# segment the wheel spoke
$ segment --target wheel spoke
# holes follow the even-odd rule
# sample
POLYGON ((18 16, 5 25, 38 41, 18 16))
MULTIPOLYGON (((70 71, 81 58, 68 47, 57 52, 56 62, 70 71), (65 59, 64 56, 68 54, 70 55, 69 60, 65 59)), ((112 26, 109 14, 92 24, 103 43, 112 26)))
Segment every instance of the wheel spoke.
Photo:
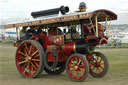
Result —
POLYGON ((85 68, 79 68, 80 71, 85 70, 85 68))
POLYGON ((31 45, 29 51, 29 55, 30 55, 33 45, 31 45))
POLYGON ((27 61, 22 61, 18 63, 19 65, 25 63, 27 61))
POLYGON ((36 54, 38 55, 34 56, 35 59, 37 57, 40 56, 40 54, 36 54))
POLYGON ((32 61, 40 61, 40 59, 32 59, 32 61))
POLYGON ((31 57, 37 53, 38 51, 37 49, 31 56, 31 57))
POLYGON ((70 67, 74 67, 74 63, 73 65, 71 62, 70 67))
POLYGON ((28 53, 28 45, 27 47, 26 42, 24 45, 27 53, 28 53))
POLYGON ((70 64, 76 65, 75 61, 74 60, 72 61, 71 62, 70 64))
POLYGON ((21 56, 19 56, 19 59, 25 59, 25 57, 21 56))
POLYGON ((39 65, 35 62, 34 62, 37 67, 39 67, 39 65))
POLYGON ((80 61, 76 64, 79 65, 81 63, 81 59, 78 60, 80 61))
POLYGON ((38 70, 35 65, 31 62, 32 66, 36 69, 34 70, 38 70))
POLYGON ((71 71, 75 71, 74 67, 72 70, 71 68, 71 71))
POLYGON ((100 64, 102 60, 102 57, 99 62, 100 64))
POLYGON ((76 63, 78 63, 78 59, 79 60, 77 56, 75 57, 76 63))
POLYGON ((33 66, 31 64, 31 70, 33 73, 33 66))
POLYGON ((27 57, 27 55, 20 51, 18 53, 23 55, 23 56, 27 57))
POLYGON ((90 62, 89 65, 90 67, 94 67, 94 64, 93 66, 90 62))
POLYGON ((99 73, 101 73, 101 71, 98 67, 99 73))
POLYGON ((28 65, 23 72, 24 73, 25 73, 29 66, 30 65, 28 65))
POLYGON ((26 67, 26 63, 24 63, 23 66, 24 69, 26 67))
POLYGON ((105 69, 101 66, 99 67, 102 68, 103 71, 105 69))
POLYGON ((104 63, 100 63, 100 65, 104 65, 104 63))
POLYGON ((83 72, 81 71, 80 70, 80 75, 83 76, 83 72))
POLYGON ((79 65, 80 68, 85 68, 85 65, 79 65))
POLYGON ((76 78, 76 71, 74 71, 74 75, 76 78))
POLYGON ((24 51, 27 56, 28 54, 25 48, 24 47, 24 51))
POLYGON ((96 74, 98 70, 98 69, 97 67, 96 70, 96 74))
POLYGON ((93 72, 96 67, 93 67, 92 70, 93 72))
POLYGON ((97 57, 97 62, 99 58, 99 56, 95 56, 97 57))
POLYGON ((77 77, 79 77, 79 75, 78 71, 76 71, 77 77))
POLYGON ((32 63, 29 63, 29 73, 31 73, 31 67, 30 64, 32 63))

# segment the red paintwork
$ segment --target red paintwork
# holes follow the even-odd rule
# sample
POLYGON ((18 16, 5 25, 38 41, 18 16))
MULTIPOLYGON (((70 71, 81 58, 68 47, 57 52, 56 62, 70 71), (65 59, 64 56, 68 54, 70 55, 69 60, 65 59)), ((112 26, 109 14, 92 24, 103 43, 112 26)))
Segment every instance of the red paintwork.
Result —
POLYGON ((50 62, 54 61, 54 54, 52 53, 47 53, 48 61, 50 62))
MULTIPOLYGON (((34 45, 35 43, 24 41, 26 42, 21 42, 25 40, 22 40, 16 43, 14 43, 14 46, 18 47, 16 54, 16 66, 20 73, 26 77, 36 77, 40 72, 42 70, 41 65, 44 65, 41 63, 44 63, 41 58, 44 56, 45 57, 47 57, 48 62, 53 62, 55 58, 56 55, 57 57, 57 64, 58 62, 62 62, 66 63, 66 68, 67 72, 71 78, 71 79, 76 81, 80 81, 86 78, 88 73, 88 65, 89 63, 90 72, 97 75, 98 74, 99 75, 105 72, 106 67, 105 66, 107 65, 104 59, 104 58, 101 57, 97 55, 90 54, 90 53, 94 51, 95 46, 99 44, 107 44, 107 42, 108 38, 104 35, 104 27, 100 24, 98 22, 98 35, 96 36, 95 32, 96 28, 95 23, 95 16, 97 16, 97 22, 105 21, 107 16, 108 21, 117 19, 117 15, 111 11, 102 9, 103 10, 99 10, 93 11, 93 12, 86 15, 82 15, 82 18, 80 15, 76 15, 78 16, 78 23, 76 20, 77 20, 75 16, 73 22, 72 19, 74 17, 71 17, 71 21, 67 20, 63 22, 59 22, 50 23, 49 21, 46 23, 42 21, 39 23, 43 25, 42 26, 38 26, 42 29, 46 26, 48 25, 47 31, 43 32, 40 35, 38 32, 38 35, 32 35, 32 37, 28 40, 34 40, 39 41, 39 42, 47 55, 47 56, 42 55, 40 51, 39 52, 40 48, 37 47, 40 45, 34 45), (76 24, 81 24, 82 29, 80 34, 81 36, 81 41, 79 38, 77 43, 77 38, 75 39, 68 39, 64 40, 64 37, 68 35, 68 31, 70 34, 70 31, 73 32, 72 29, 72 28, 79 28, 76 26, 71 26, 76 24), (64 27, 64 31, 66 31, 67 32, 62 33, 62 31, 58 28, 57 27, 62 25, 63 26, 69 27, 68 28, 72 30, 65 30, 65 27, 64 27), (87 56, 71 55, 73 54, 78 52, 81 53, 87 56), (86 46, 87 43, 87 47, 78 44, 83 44, 83 39, 86 46), (92 21, 93 27, 91 25, 90 21, 88 17, 93 20, 92 21), (54 51, 57 51, 57 54, 54 55, 53 50, 54 48, 54 51), (83 49, 85 53, 84 53, 78 51, 83 51, 83 49), (77 47, 77 52, 75 46, 77 47), (56 24, 56 27, 53 27, 55 26, 56 24), (94 28, 94 29, 91 28, 95 27, 94 28), (82 38, 85 37, 85 39, 82 38), (82 46, 84 47, 82 48, 81 46, 82 46), (88 52, 88 53, 86 52, 87 50, 88 52), (83 58, 87 57, 86 58, 86 59, 83 58), (84 29, 83 27, 84 24, 84 29), (87 58, 87 62, 86 60, 87 58)), ((36 23, 31 23, 32 25, 36 25, 36 23)), ((51 71, 54 71, 54 69, 52 70, 51 68, 51 71)), ((72 34, 71 32, 71 36, 72 38, 72 34)), ((57 71, 54 72, 58 73, 57 71)), ((61 20, 63 21, 65 19, 61 20)), ((80 32, 79 30, 78 34, 80 32)), ((61 17, 64 18, 66 17, 61 17)))
POLYGON ((44 41, 43 46, 46 50, 47 48, 47 46, 51 44, 50 38, 46 35, 44 41))
POLYGON ((47 36, 48 35, 42 32, 40 35, 31 35, 33 36, 29 39, 31 40, 32 39, 36 39, 40 37, 41 38, 43 43, 42 44, 44 49, 46 49, 48 45, 52 44, 51 43, 50 38, 47 36))
POLYGON ((106 38, 102 38, 99 43, 100 44, 107 44, 108 42, 106 38))
POLYGON ((64 44, 64 35, 53 35, 55 36, 51 36, 49 37, 51 42, 55 43, 56 44, 64 44))
MULTIPOLYGON (((39 50, 32 43, 28 42, 23 43, 18 47, 17 52, 16 52, 16 66, 17 66, 17 68, 21 74, 27 77, 30 77, 34 75, 38 72, 39 67, 35 65, 36 68, 37 68, 37 70, 34 69, 33 67, 34 74, 33 72, 30 72, 31 71, 31 66, 30 66, 30 63, 33 63, 34 61, 32 59, 34 59, 35 56, 36 56, 36 55, 35 56, 32 56, 32 55, 36 50, 39 50), (24 52, 25 51, 24 49, 26 49, 26 51, 30 51, 29 49, 27 50, 25 46, 29 46, 32 45, 33 46, 33 49, 31 50, 31 54, 29 55, 29 53, 26 54, 26 53, 24 52), (21 62, 25 61, 28 56, 28 55, 31 56, 31 60, 29 60, 29 62, 25 62, 25 63, 19 64, 21 62), (28 68, 30 71, 29 72, 25 71, 26 68, 28 68), (19 53, 22 52, 23 54, 19 53), (32 52, 32 50, 35 50, 32 52), (23 55, 24 54, 24 56, 23 55), (27 64, 27 63, 29 63, 27 64), (26 44, 26 45, 25 45, 26 44), (24 51, 23 51, 24 50, 24 51), (22 52, 23 51, 23 52, 22 52), (22 57, 22 58, 21 58, 22 57)), ((40 60, 40 57, 39 56, 36 57, 36 59, 39 59, 40 60)), ((40 61, 37 62, 38 65, 40 65, 40 61)), ((33 64, 34 65, 34 64, 33 64)))
MULTIPOLYGON (((98 31, 99 37, 97 38, 93 33, 93 35, 89 33, 89 30, 92 28, 88 27, 90 26, 84 25, 84 35, 86 36, 85 41, 88 42, 90 40, 94 40, 99 41, 99 44, 107 44, 108 42, 107 43, 108 37, 107 38, 104 34, 104 27, 100 24, 98 22, 98 31)), ((95 28, 95 25, 94 26, 95 28)))
MULTIPOLYGON (((60 50, 59 50, 57 54, 58 56, 58 62, 65 62, 67 58, 68 57, 70 56, 66 56, 64 53, 64 51, 60 50)), ((54 57, 53 53, 48 53, 48 62, 53 62, 54 61, 54 57)))
POLYGON ((63 48, 66 54, 70 55, 70 53, 71 55, 73 51, 74 53, 75 49, 75 45, 74 47, 75 43, 76 42, 72 42, 70 43, 66 43, 63 48))
POLYGON ((67 56, 63 50, 59 50, 58 55, 58 62, 65 62, 69 56, 67 56))
POLYGON ((71 57, 67 64, 68 73, 71 78, 75 80, 81 80, 86 74, 86 70, 87 72, 86 68, 85 70, 86 66, 85 62, 81 57, 77 56, 73 56, 72 59, 71 57), (78 63, 73 64, 75 63, 73 63, 74 61, 78 63), (77 62, 77 61, 81 61, 81 63, 77 62), (77 67, 77 68, 76 69, 76 67, 77 67))
POLYGON ((95 40, 97 41, 98 40, 96 36, 94 35, 90 35, 86 37, 85 41, 88 42, 88 40, 96 39, 95 40))
MULTIPOLYGON (((67 57, 68 57, 72 54, 73 51, 74 53, 75 49, 74 47, 75 43, 76 42, 72 42, 70 43, 66 43, 66 44, 59 47, 58 46, 52 45, 50 47, 50 44, 47 48, 47 53, 52 52, 51 48, 52 49, 58 49, 60 50, 57 50, 58 60, 58 62, 66 61, 67 57), (67 56, 68 54, 69 56, 67 56)), ((48 55, 48 61, 54 61, 54 56, 55 55, 52 54, 48 55)))
POLYGON ((18 47, 20 45, 17 43, 13 43, 13 44, 14 47, 18 47))
MULTIPOLYGON (((52 27, 48 32, 48 35, 45 34, 44 36, 42 33, 42 38, 44 38, 44 39, 43 43, 44 41, 43 46, 46 50, 47 48, 47 46, 52 44, 50 43, 57 41, 57 43, 58 43, 63 42, 64 42, 64 38, 61 42, 60 37, 59 38, 59 42, 58 42, 58 39, 56 37, 52 37, 56 35, 57 35, 57 29, 53 29, 55 28, 52 29, 52 27), (55 39, 54 40, 54 38, 55 38, 55 39), (56 40, 56 39, 57 39, 57 40, 56 40)), ((58 34, 63 34, 62 33, 60 29, 58 29, 58 30, 58 34)))
POLYGON ((87 60, 89 61, 94 57, 92 55, 86 55, 87 60))
POLYGON ((106 16, 112 17, 111 18, 112 20, 116 20, 117 19, 117 15, 113 12, 109 10, 104 9, 101 9, 94 11, 93 14, 96 15, 100 12, 105 12, 106 16))
MULTIPOLYGON (((90 59, 89 61, 87 57, 87 59, 89 64, 90 70, 93 74, 99 75, 103 73, 104 71, 105 66, 105 62, 103 58, 97 55, 95 55, 95 60, 92 60, 90 63, 90 59), (100 69, 99 70, 99 68, 100 68, 100 69)), ((94 57, 93 55, 92 58, 94 57)))
POLYGON ((50 36, 57 35, 61 35, 62 33, 62 31, 58 28, 50 28, 48 31, 48 35, 50 36))

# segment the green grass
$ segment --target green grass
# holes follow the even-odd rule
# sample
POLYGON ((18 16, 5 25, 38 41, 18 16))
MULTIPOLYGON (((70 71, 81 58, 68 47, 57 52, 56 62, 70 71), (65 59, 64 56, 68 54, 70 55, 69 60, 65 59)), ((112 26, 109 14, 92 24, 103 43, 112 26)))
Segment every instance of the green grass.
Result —
POLYGON ((128 73, 128 48, 110 48, 104 49, 106 48, 102 49, 95 49, 98 51, 102 52, 107 56, 110 66, 111 70, 110 68, 110 73, 117 72, 124 72, 124 73, 121 74, 125 74, 126 71, 127 75, 128 73), (115 71, 116 70, 118 71, 115 71))
POLYGON ((0 46, 13 46, 13 43, 12 43, 2 42, 4 43, 0 43, 0 46))
MULTIPOLYGON (((128 46, 128 43, 121 43, 121 45, 119 45, 119 43, 116 45, 119 46, 128 46)), ((114 46, 114 43, 111 43, 111 45, 109 44, 105 44, 100 46, 114 46)))
POLYGON ((128 46, 128 43, 122 43, 122 46, 128 46))
POLYGON ((17 70, 15 64, 15 56, 16 48, 9 46, 5 44, 5 46, 0 46, 0 85, 128 85, 128 48, 106 48, 108 49, 102 48, 98 48, 95 50, 103 53, 107 56, 109 63, 109 70, 107 74, 102 78, 93 78, 93 77, 89 75, 85 81, 81 82, 74 82, 70 80, 65 71, 63 74, 59 75, 49 75, 44 72, 41 74, 39 78, 33 78, 35 79, 30 78, 26 78, 22 77, 18 71, 17 70))

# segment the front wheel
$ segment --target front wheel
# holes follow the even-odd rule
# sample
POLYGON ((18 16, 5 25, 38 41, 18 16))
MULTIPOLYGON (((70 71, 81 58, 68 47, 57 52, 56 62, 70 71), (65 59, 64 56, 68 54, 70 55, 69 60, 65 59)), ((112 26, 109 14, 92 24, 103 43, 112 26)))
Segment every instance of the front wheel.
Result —
POLYGON ((89 69, 88 63, 85 56, 81 54, 76 53, 72 55, 68 58, 68 59, 66 63, 66 71, 69 76, 71 79, 71 80, 76 81, 81 81, 85 80, 88 75, 89 69))
POLYGON ((88 60, 90 69, 90 74, 94 77, 98 78, 102 77, 107 73, 108 69, 109 66, 108 61, 105 55, 99 52, 95 52, 92 54, 92 58, 89 62, 88 60))

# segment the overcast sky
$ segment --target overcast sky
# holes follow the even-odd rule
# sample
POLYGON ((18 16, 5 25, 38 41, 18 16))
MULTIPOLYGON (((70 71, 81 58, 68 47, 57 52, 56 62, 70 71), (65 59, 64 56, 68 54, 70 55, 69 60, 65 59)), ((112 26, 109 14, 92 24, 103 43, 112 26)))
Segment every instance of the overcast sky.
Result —
POLYGON ((85 2, 88 8, 87 11, 91 10, 100 9, 107 9, 113 11, 119 15, 119 19, 114 23, 124 24, 128 24, 128 0, 0 0, 0 20, 3 22, 13 21, 13 20, 26 18, 31 18, 31 16, 30 16, 32 11, 36 11, 49 9, 54 8, 60 7, 61 5, 68 6, 69 6, 70 10, 70 12, 72 12, 78 10, 79 3, 81 2, 85 2), (12 20, 10 20, 11 18, 12 20))

